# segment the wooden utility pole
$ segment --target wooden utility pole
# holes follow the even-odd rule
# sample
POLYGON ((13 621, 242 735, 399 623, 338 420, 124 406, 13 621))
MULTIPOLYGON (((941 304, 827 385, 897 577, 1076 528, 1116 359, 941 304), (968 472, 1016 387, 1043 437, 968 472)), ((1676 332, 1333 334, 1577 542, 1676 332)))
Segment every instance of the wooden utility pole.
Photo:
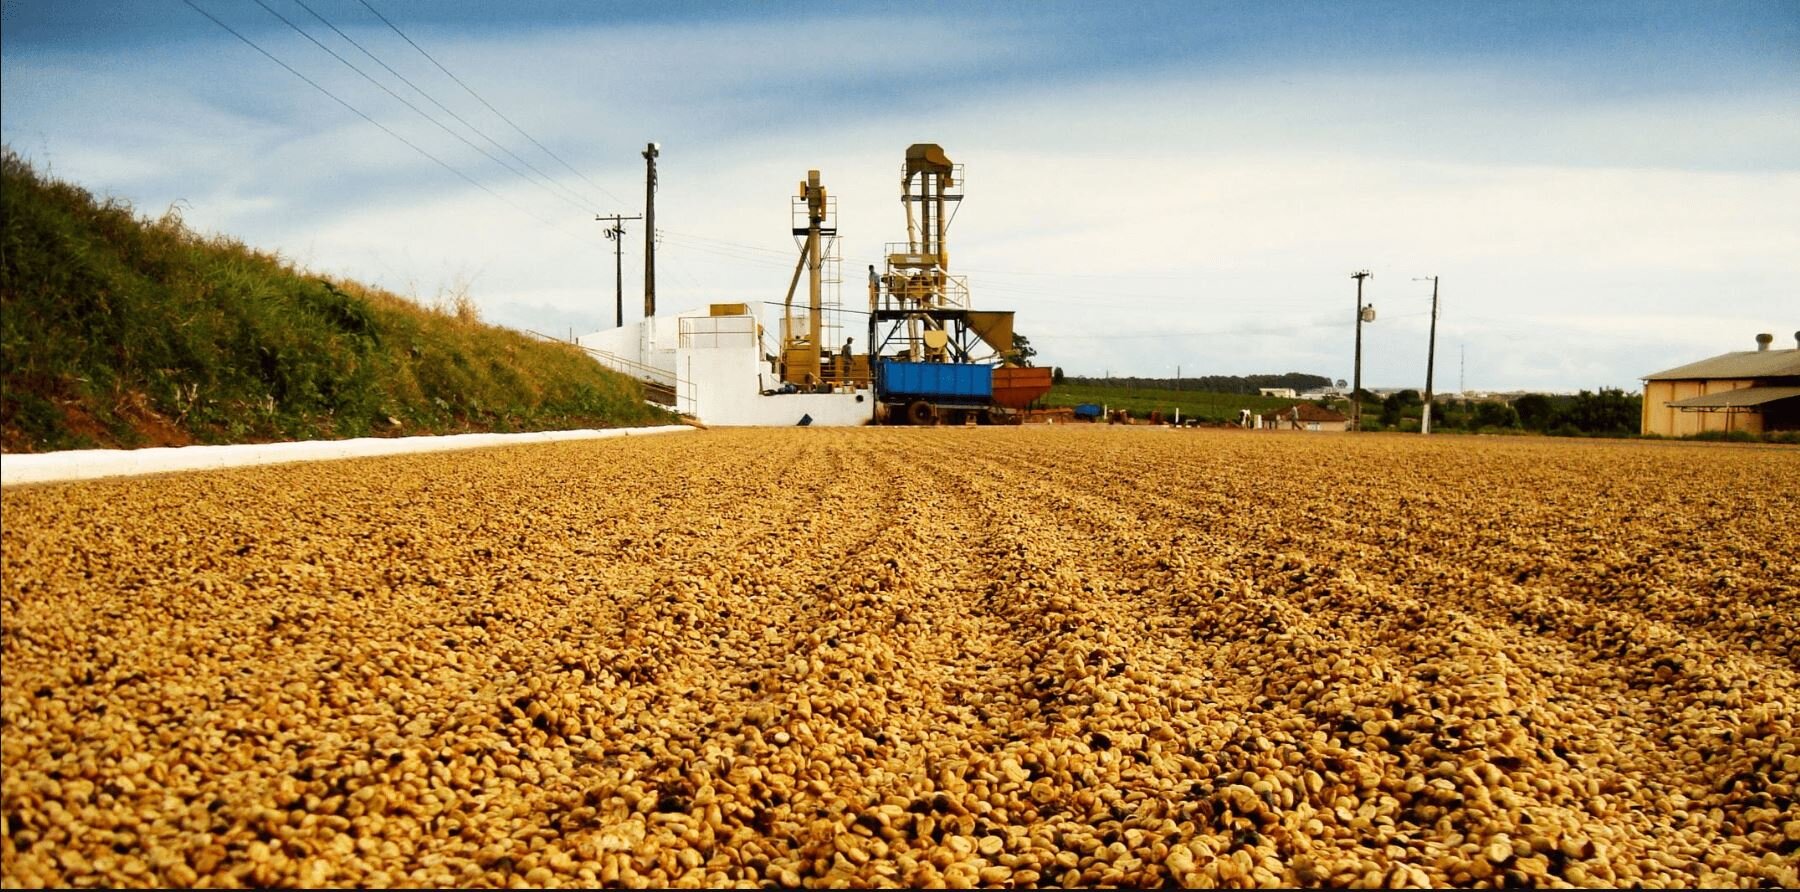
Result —
POLYGON ((1438 313, 1438 276, 1431 276, 1433 283, 1433 291, 1428 356, 1427 377, 1422 418, 1421 433, 1427 436, 1430 432, 1431 420, 1434 402, 1433 377, 1435 350, 1435 332, 1438 313))
POLYGON ((646 188, 646 209, 644 218, 646 223, 644 285, 645 319, 655 316, 655 270, 654 251, 656 240, 654 208, 654 198, 657 188, 656 159, 660 153, 658 144, 652 141, 642 153, 647 165, 646 188))
POLYGON ((639 220, 643 218, 639 215, 628 216, 616 215, 596 215, 596 221, 611 221, 612 225, 605 231, 606 238, 615 242, 615 293, 616 327, 623 327, 622 303, 622 238, 624 233, 622 222, 626 220, 639 220))
POLYGON ((1367 270, 1361 270, 1351 275, 1357 281, 1355 351, 1353 376, 1352 423, 1352 430, 1361 431, 1361 399, 1362 391, 1361 376, 1362 336, 1361 331, 1365 313, 1363 301, 1363 281, 1373 275, 1367 270))

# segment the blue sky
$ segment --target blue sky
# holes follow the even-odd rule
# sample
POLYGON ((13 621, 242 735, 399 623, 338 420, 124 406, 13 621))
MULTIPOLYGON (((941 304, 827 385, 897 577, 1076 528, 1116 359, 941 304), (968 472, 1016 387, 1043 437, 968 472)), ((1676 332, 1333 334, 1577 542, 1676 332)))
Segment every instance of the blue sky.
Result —
MULTIPOLYGON (((839 199, 846 279, 904 235, 896 172, 906 144, 935 141, 968 170, 967 198, 951 232, 952 270, 967 273, 977 307, 1012 308, 1047 360, 1071 372, 1155 375, 1303 371, 1349 378, 1355 290, 1349 272, 1368 267, 1379 320, 1365 328, 1365 381, 1379 387, 1423 384, 1430 274, 1442 275, 1438 388, 1453 389, 1463 354, 1470 389, 1633 387, 1645 373, 1800 329, 1800 4, 1216 4, 812 4, 370 3, 561 160, 552 159, 479 104, 355 0, 305 0, 305 4, 551 180, 547 182, 467 131, 290 0, 263 2, 521 174, 505 169, 368 83, 251 0, 194 2, 346 101, 485 187, 482 191, 335 103, 177 0, 123 4, 6 1, 0 25, 0 134, 40 167, 155 215, 174 205, 194 228, 226 233, 315 269, 423 298, 465 288, 492 322, 562 334, 612 323, 612 257, 594 213, 641 213, 644 142, 660 142, 658 306, 669 310, 723 300, 781 300, 792 263, 787 196, 811 167, 839 199)), ((626 306, 641 305, 641 229, 627 229, 626 306)))

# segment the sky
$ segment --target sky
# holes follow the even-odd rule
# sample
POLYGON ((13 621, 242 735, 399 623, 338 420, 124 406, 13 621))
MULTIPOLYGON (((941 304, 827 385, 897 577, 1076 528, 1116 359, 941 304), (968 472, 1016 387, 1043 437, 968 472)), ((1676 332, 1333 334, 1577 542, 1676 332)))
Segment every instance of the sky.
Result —
MULTIPOLYGON (((863 271, 905 234, 898 170, 908 144, 934 141, 965 168, 964 199, 950 231, 951 272, 967 276, 976 308, 1011 310, 1045 363, 1072 374, 1149 376, 1298 372, 1352 378, 1358 269, 1377 319, 1363 327, 1365 385, 1424 386, 1433 276, 1439 276, 1436 390, 1639 388, 1642 375, 1755 343, 1758 331, 1792 347, 1800 304, 1800 3, 1128 3, 513 3, 389 0, 5 0, 0 9, 0 138, 41 170, 157 217, 173 209, 195 230, 229 235, 320 274, 347 277, 429 302, 466 293, 489 322, 565 337, 614 325, 614 255, 597 215, 643 213, 645 144, 658 142, 658 310, 784 298, 797 249, 789 229, 790 196, 811 168, 837 199, 846 307, 864 306, 863 271)), ((627 322, 641 316, 644 229, 627 221, 623 280, 627 322)))

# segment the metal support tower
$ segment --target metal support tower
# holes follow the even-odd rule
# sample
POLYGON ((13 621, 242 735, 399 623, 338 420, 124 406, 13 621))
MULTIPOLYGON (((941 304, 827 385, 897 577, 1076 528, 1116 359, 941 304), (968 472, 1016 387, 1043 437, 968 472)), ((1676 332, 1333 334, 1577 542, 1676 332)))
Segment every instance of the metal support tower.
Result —
MULTIPOLYGON (((837 233, 835 203, 822 185, 819 170, 809 170, 806 179, 801 181, 794 205, 793 235, 800 241, 800 253, 785 301, 782 331, 782 377, 784 381, 803 386, 818 386, 824 382, 822 355, 828 347, 823 343, 825 306, 826 264, 837 256, 831 244, 837 233), (808 272, 809 293, 806 332, 803 336, 795 332, 793 301, 802 271, 808 272)), ((846 370, 836 369, 835 379, 843 380, 846 370)), ((835 272, 830 278, 835 285, 837 278, 835 272)))
POLYGON ((901 173, 901 197, 907 222, 907 242, 886 245, 885 275, 877 277, 869 332, 872 356, 881 356, 891 347, 898 351, 897 358, 917 362, 982 362, 1008 355, 1011 349, 1011 311, 972 311, 966 279, 948 273, 947 231, 962 195, 955 191, 965 184, 961 165, 953 163, 937 144, 914 144, 907 149, 901 173))
POLYGON ((622 221, 642 219, 641 215, 626 216, 616 215, 596 215, 596 221, 609 221, 613 224, 604 232, 607 238, 615 242, 615 302, 616 320, 615 327, 623 327, 622 296, 622 238, 624 233, 622 221))
POLYGON ((654 251, 656 240, 654 197, 657 190, 656 160, 660 153, 658 144, 652 141, 641 154, 645 158, 647 167, 646 184, 646 203, 645 220, 646 224, 644 290, 644 318, 649 319, 655 315, 655 268, 654 251))
POLYGON ((1355 353, 1353 376, 1352 421, 1352 430, 1361 431, 1361 403, 1362 385, 1361 372, 1362 350, 1362 325, 1366 315, 1370 315, 1363 302, 1363 281, 1373 275, 1367 270, 1360 270, 1351 275, 1357 281, 1356 314, 1355 353))

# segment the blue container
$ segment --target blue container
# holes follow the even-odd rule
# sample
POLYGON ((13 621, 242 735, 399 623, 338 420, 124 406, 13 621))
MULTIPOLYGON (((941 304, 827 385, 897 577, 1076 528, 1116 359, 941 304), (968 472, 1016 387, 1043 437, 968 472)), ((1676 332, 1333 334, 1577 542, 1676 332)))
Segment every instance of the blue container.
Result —
POLYGON ((1072 413, 1077 417, 1095 419, 1099 418, 1102 413, 1102 407, 1097 404, 1086 403, 1075 406, 1072 413))
POLYGON ((923 363, 882 360, 877 363, 876 385, 882 398, 913 398, 942 401, 985 401, 992 397, 992 367, 987 365, 948 363, 923 363))

